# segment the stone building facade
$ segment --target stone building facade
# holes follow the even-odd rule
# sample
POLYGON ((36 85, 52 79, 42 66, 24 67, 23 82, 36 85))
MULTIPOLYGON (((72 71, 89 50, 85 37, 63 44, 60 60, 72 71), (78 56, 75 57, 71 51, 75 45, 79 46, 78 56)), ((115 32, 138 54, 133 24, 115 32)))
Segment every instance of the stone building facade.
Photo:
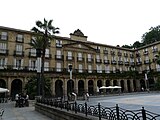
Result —
MULTIPOLYGON (((96 94, 101 86, 121 86, 121 92, 131 92, 140 91, 142 87, 147 89, 147 83, 145 79, 145 72, 148 76, 148 87, 152 87, 152 86, 156 81, 156 74, 150 74, 151 72, 158 73, 160 66, 156 64, 155 55, 157 55, 160 48, 160 42, 156 42, 138 49, 128 49, 117 46, 106 45, 104 44, 87 41, 87 37, 79 29, 70 34, 70 37, 53 36, 53 40, 51 42, 50 48, 46 49, 45 64, 45 76, 51 77, 52 83, 52 94, 55 96, 66 96, 70 92, 74 92, 81 96, 85 92, 89 92, 90 95, 96 94), (68 68, 71 64, 73 68, 72 73, 72 79, 70 79, 70 72, 68 68)), ((23 91, 26 83, 28 82, 28 77, 35 75, 37 75, 37 64, 36 49, 27 49, 31 47, 27 43, 32 42, 33 34, 32 32, 28 31, 5 27, 0 26, 0 87, 5 87, 10 90, 9 95, 14 96, 15 94, 23 91)))

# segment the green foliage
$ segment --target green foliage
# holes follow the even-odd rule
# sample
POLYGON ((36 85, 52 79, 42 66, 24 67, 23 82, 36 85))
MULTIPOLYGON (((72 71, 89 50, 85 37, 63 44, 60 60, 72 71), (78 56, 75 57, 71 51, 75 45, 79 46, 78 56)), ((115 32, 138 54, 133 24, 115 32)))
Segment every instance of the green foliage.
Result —
MULTIPOLYGON (((25 90, 30 97, 31 99, 35 99, 34 98, 37 94, 37 84, 38 86, 37 81, 37 77, 36 76, 32 76, 26 79, 28 80, 28 81, 26 85, 25 86, 25 90)), ((44 78, 44 85, 45 83, 44 87, 45 95, 47 96, 51 96, 52 95, 51 88, 51 79, 49 78, 44 78)))
POLYGON ((131 44, 130 46, 128 45, 124 45, 121 47, 125 48, 132 49, 132 48, 131 44))
POLYGON ((155 90, 160 90, 160 76, 159 76, 156 83, 155 84, 155 88, 154 86, 155 90))

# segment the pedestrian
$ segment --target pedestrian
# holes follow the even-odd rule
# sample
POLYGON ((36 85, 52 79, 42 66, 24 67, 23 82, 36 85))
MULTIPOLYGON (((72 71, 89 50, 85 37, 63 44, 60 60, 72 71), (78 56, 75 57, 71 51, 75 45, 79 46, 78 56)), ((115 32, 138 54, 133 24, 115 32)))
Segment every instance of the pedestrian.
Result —
POLYGON ((16 102, 15 107, 18 107, 19 103, 19 94, 16 94, 15 96, 15 100, 16 102))
POLYGON ((89 95, 87 91, 86 96, 87 101, 89 101, 89 95))

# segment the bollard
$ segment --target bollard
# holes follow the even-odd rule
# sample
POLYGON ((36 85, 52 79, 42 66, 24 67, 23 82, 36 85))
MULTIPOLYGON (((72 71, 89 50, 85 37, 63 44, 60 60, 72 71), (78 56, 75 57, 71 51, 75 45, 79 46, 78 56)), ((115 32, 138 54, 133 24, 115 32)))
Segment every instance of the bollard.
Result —
POLYGON ((99 116, 99 120, 101 120, 101 106, 99 102, 98 104, 98 108, 99 116))
POLYGON ((77 102, 75 100, 75 113, 77 113, 77 102))
POLYGON ((142 109, 142 114, 143 120, 146 120, 146 112, 143 106, 142 109))
POLYGON ((119 118, 119 109, 118 104, 116 104, 116 108, 117 120, 121 120, 119 118))
POLYGON ((88 113, 87 108, 87 103, 85 101, 85 114, 87 117, 87 111, 88 113))

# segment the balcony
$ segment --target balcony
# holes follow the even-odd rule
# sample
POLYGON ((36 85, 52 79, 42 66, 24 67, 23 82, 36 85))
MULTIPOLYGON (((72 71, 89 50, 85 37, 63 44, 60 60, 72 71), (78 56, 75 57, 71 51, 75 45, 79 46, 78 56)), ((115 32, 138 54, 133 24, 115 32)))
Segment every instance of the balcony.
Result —
POLYGON ((118 56, 122 56, 122 53, 120 52, 117 53, 118 56))
POLYGON ((123 61, 118 61, 118 65, 123 65, 123 61))
POLYGON ((104 60, 104 64, 110 64, 110 61, 108 60, 104 60))
POLYGON ((0 35, 0 39, 3 40, 8 40, 8 36, 6 35, 0 35))
POLYGON ((24 51, 14 51, 14 56, 19 56, 24 57, 24 51))
POLYGON ((62 44, 56 43, 56 48, 62 48, 62 44))
POLYGON ((112 55, 115 55, 115 52, 114 51, 110 51, 111 56, 112 55))
POLYGON ((18 37, 16 37, 16 42, 23 43, 24 42, 24 38, 18 37))
POLYGON ((96 63, 102 63, 102 60, 100 59, 96 59, 96 63))
POLYGON ((126 53, 124 53, 124 57, 128 57, 128 54, 126 53))
POLYGON ((112 60, 111 63, 111 64, 116 65, 117 64, 116 60, 112 60))
POLYGON ((45 58, 49 58, 48 59, 52 58, 52 55, 50 54, 45 54, 45 58))
POLYGON ((96 53, 100 53, 100 49, 96 49, 96 53))
POLYGON ((104 54, 108 54, 108 50, 103 50, 103 52, 104 54))
POLYGON ((142 65, 142 62, 140 61, 138 62, 136 62, 137 67, 138 66, 142 65))
POLYGON ((32 58, 30 57, 36 58, 36 53, 34 52, 29 52, 29 57, 32 58))
POLYGON ((131 66, 135 66, 135 62, 130 62, 130 64, 131 66))
POLYGON ((144 64, 150 64, 150 60, 144 60, 144 64))
POLYGON ((128 60, 127 62, 126 60, 125 65, 128 66, 129 64, 128 60))
POLYGON ((75 60, 74 59, 74 57, 72 56, 66 56, 66 60, 69 61, 75 60))
POLYGON ((64 56, 62 55, 55 55, 55 60, 64 60, 64 56))
POLYGON ((148 51, 144 51, 143 55, 144 53, 144 55, 148 55, 149 52, 148 51))
POLYGON ((80 62, 84 62, 84 58, 82 57, 77 57, 77 61, 80 62))
POLYGON ((157 53, 158 52, 158 48, 156 48, 152 49, 153 54, 154 53, 157 53))
POLYGON ((0 55, 4 55, 7 56, 9 51, 10 50, 4 49, 0 49, 0 55))
POLYGON ((136 57, 140 57, 140 53, 136 53, 136 57))
POLYGON ((130 54, 130 58, 134 58, 134 55, 132 54, 130 54))
POLYGON ((87 62, 89 63, 93 63, 94 59, 93 61, 93 58, 87 58, 87 62))

